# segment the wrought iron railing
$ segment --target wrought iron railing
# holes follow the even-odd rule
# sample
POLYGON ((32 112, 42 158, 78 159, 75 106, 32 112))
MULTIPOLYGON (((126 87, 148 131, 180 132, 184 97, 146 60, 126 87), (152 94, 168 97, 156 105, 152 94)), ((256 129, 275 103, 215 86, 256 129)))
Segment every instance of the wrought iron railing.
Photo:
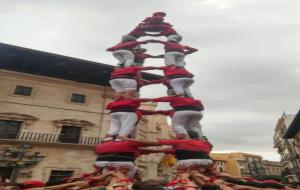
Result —
POLYGON ((0 136, 0 139, 7 139, 21 141, 37 142, 52 143, 74 144, 85 145, 94 146, 100 143, 101 142, 101 138, 93 137, 81 137, 78 139, 69 139, 65 136, 62 136, 58 134, 43 133, 25 132, 21 132, 19 135, 14 138, 8 138, 10 137, 5 138, 5 136, 0 136), (67 138, 67 142, 66 140, 67 138))

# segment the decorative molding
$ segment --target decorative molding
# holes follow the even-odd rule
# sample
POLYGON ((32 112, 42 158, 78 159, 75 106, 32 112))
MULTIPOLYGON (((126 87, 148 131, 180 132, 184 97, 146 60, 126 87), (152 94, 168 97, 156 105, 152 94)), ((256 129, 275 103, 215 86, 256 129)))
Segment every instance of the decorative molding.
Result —
POLYGON ((27 125, 29 125, 33 123, 33 122, 38 120, 38 118, 30 115, 25 114, 21 114, 14 112, 12 113, 0 113, 0 119, 7 120, 17 121, 21 121, 25 123, 27 125))
POLYGON ((95 124, 91 122, 85 120, 69 119, 64 119, 60 120, 54 120, 53 122, 56 126, 56 127, 60 128, 65 125, 69 125, 74 126, 81 127, 87 130, 88 127, 92 127, 96 125, 95 124))

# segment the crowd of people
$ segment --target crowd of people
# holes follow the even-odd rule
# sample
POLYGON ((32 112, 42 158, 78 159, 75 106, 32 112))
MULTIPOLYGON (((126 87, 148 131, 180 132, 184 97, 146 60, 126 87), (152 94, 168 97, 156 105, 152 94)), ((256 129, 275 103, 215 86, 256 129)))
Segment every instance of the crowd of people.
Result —
POLYGON ((96 147, 97 158, 94 166, 95 172, 86 173, 78 177, 69 177, 57 180, 45 182, 33 180, 28 180, 17 186, 6 185, 5 189, 60 190, 64 189, 71 190, 142 190, 196 190, 200 189, 207 190, 245 190, 278 189, 293 189, 276 181, 270 180, 261 181, 253 178, 241 178, 218 172, 216 165, 209 155, 212 145, 203 133, 200 122, 204 108, 200 100, 195 99, 189 87, 194 83, 194 75, 185 68, 186 64, 184 59, 186 55, 196 52, 195 48, 180 44, 182 37, 173 29, 171 24, 164 22, 165 12, 156 12, 151 16, 146 18, 132 31, 122 37, 121 42, 107 50, 113 52, 113 56, 118 60, 117 66, 111 74, 110 84, 115 93, 115 99, 107 105, 107 110, 110 110, 110 126, 103 142, 96 147), (163 153, 174 155, 177 161, 174 170, 175 177, 169 181, 165 178, 142 180, 142 176, 135 165, 135 161, 141 154, 163 153), (154 141, 134 139, 137 124, 143 115, 161 114, 170 116, 176 137, 172 139, 159 139, 154 141), (140 98, 139 90, 143 85, 162 84, 167 87, 167 96, 158 98, 140 98), (171 110, 143 110, 139 108, 142 102, 169 102, 171 110), (156 56, 146 54, 146 49, 140 46, 148 43, 159 43, 164 45, 165 54, 156 56), (165 76, 160 79, 150 81, 143 79, 141 72, 148 70, 162 70, 165 76), (143 66, 146 58, 164 58, 164 67, 143 66), (167 41, 153 40, 137 41, 137 39, 144 36, 167 36, 167 41))

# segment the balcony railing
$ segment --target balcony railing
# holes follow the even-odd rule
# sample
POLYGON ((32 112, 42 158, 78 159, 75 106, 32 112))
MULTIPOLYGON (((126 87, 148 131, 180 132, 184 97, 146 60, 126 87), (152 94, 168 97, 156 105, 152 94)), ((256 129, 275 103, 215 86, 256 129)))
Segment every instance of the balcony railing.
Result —
POLYGON ((73 144, 86 145, 90 146, 94 146, 100 143, 101 142, 101 138, 93 137, 81 137, 72 141, 67 141, 67 143, 64 141, 65 137, 62 138, 62 136, 58 134, 41 133, 27 132, 21 132, 16 138, 12 138, 1 136, 0 139, 5 139, 21 141, 39 142, 48 143, 54 143, 73 144))

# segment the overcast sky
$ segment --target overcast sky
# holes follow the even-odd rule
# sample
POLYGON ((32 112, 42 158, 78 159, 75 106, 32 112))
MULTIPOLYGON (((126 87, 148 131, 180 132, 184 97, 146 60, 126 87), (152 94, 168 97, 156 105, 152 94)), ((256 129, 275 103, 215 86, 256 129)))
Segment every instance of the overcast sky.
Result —
MULTIPOLYGON (((275 125, 282 112, 295 113, 299 110, 300 84, 300 36, 300 0, 147 0, 47 0, 0 0, 0 42, 109 64, 115 65, 117 61, 105 49, 119 42, 121 35, 126 34, 142 20, 156 11, 163 11, 167 13, 166 21, 172 23, 174 27, 183 37, 182 43, 199 49, 199 51, 186 57, 187 69, 193 72, 196 76, 196 81, 192 88, 195 98, 201 99, 205 107, 204 117, 202 123, 204 131, 214 145, 214 151, 240 151, 260 154, 271 160, 278 160, 279 156, 273 148, 272 136, 275 125)), ((156 85, 144 87, 143 92, 143 97, 156 97, 165 95, 165 87, 156 85)), ((159 45, 147 45, 150 54, 163 54, 163 47, 159 45)), ((163 65, 163 60, 147 60, 145 65, 163 65)))

